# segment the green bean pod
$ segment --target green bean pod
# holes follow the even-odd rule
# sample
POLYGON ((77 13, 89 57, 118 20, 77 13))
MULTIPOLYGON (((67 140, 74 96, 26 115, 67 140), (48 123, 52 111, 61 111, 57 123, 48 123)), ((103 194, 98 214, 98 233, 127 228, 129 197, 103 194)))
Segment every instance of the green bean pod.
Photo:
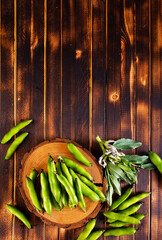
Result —
MULTIPOLYGON (((128 216, 133 214, 139 210, 143 203, 139 202, 140 203, 137 203, 123 210, 115 212, 118 213, 128 215, 128 216)), ((116 221, 112 219, 111 219, 108 221, 111 223, 116 221)))
MULTIPOLYGON (((66 208, 68 206, 68 202, 69 198, 68 200, 68 195, 63 185, 61 185, 61 197, 60 202, 62 206, 63 209, 64 205, 66 208)), ((63 175, 62 174, 61 162, 59 160, 56 165, 57 172, 59 175, 63 175)))
POLYGON ((109 229, 108 230, 104 232, 104 236, 118 236, 131 235, 135 234, 137 230, 133 227, 127 227, 123 228, 109 229))
POLYGON ((75 178, 79 179, 80 181, 81 188, 83 195, 87 196, 89 198, 94 201, 100 201, 100 199, 98 195, 93 191, 85 184, 83 183, 72 169, 70 169, 70 172, 73 178, 73 181, 75 181, 75 178))
POLYGON ((31 227, 31 225, 29 221, 25 215, 23 215, 25 214, 21 212, 17 207, 7 204, 6 203, 6 208, 14 215, 20 220, 30 229, 31 227))
POLYGON ((71 185, 72 187, 73 185, 73 180, 68 168, 65 163, 61 160, 61 168, 64 175, 67 179, 71 185))
POLYGON ((98 230, 93 232, 84 240, 97 240, 104 232, 104 230, 98 230))
POLYGON ((106 201, 106 198, 102 191, 94 184, 86 178, 84 176, 78 175, 80 179, 81 179, 84 184, 85 184, 96 193, 97 193, 97 194, 100 198, 102 201, 106 201))
POLYGON ((33 204, 36 208, 37 210, 41 211, 43 210, 39 201, 35 188, 33 181, 28 177, 26 177, 26 182, 29 192, 31 200, 33 204))
POLYGON ((47 165, 48 175, 50 187, 52 194, 57 202, 59 203, 61 198, 61 187, 60 183, 57 178, 56 175, 56 164, 51 156, 49 154, 49 157, 47 165))
POLYGON ((56 200, 55 199, 53 195, 51 196, 51 200, 53 207, 56 209, 54 210, 60 211, 60 207, 56 200))
POLYGON ((35 168, 31 171, 29 178, 30 176, 30 178, 33 182, 35 185, 36 182, 38 173, 35 168))
POLYGON ((50 215, 51 215, 52 211, 52 206, 51 197, 50 188, 49 186, 48 179, 43 171, 42 171, 40 175, 40 181, 42 194, 43 206, 46 212, 50 215))
POLYGON ((155 153, 151 151, 148 152, 149 156, 149 157, 151 161, 157 168, 162 175, 162 159, 155 153))
POLYGON ((114 210, 115 209, 129 197, 132 192, 133 188, 131 187, 132 188, 128 188, 124 194, 123 194, 115 201, 113 203, 109 208, 110 210, 114 210))
MULTIPOLYGON (((130 223, 127 222, 127 223, 120 221, 116 221, 112 223, 109 223, 109 226, 114 227, 120 227, 132 224, 130 223)), ((145 216, 145 214, 136 214, 138 215, 133 215, 133 217, 139 219, 137 220, 142 220, 145 216)))
POLYGON ((76 196, 74 188, 73 188, 65 177, 66 176, 60 175, 57 174, 57 177, 59 181, 64 187, 69 196, 69 197, 74 205, 77 206, 78 202, 77 196, 76 196))
POLYGON ((31 120, 27 120, 23 121, 18 124, 11 129, 10 130, 10 131, 6 133, 1 141, 1 144, 5 144, 6 143, 15 135, 22 129, 28 125, 33 121, 31 120))
POLYGON ((76 192, 78 199, 79 204, 81 208, 82 208, 85 213, 86 211, 86 207, 82 192, 79 179, 76 178, 75 181, 75 186, 76 192))
POLYGON ((8 149, 7 154, 6 152, 5 160, 6 160, 10 159, 13 154, 22 142, 24 141, 28 134, 29 133, 25 132, 23 133, 15 139, 8 149))
POLYGON ((93 229, 96 223, 96 219, 94 219, 89 222, 87 224, 84 229, 78 237, 77 240, 85 240, 89 235, 93 229))
POLYGON ((124 202, 118 207, 118 210, 123 210, 127 208, 137 202, 143 199, 149 195, 150 195, 150 192, 145 192, 147 193, 142 193, 134 196, 128 199, 124 202))
POLYGON ((87 160, 84 155, 80 152, 76 146, 72 143, 67 142, 67 146, 69 150, 74 156, 77 160, 81 162, 87 166, 91 167, 92 165, 92 163, 87 160))
POLYGON ((89 172, 87 172, 84 168, 73 161, 69 159, 64 157, 58 156, 58 159, 62 160, 66 165, 68 167, 72 169, 76 172, 80 174, 81 175, 86 176, 84 177, 88 178, 91 182, 93 179, 89 172))
POLYGON ((137 225, 140 224, 140 221, 137 219, 133 217, 125 215, 126 214, 114 213, 116 212, 111 212, 107 211, 109 212, 104 212, 104 216, 105 216, 112 219, 117 220, 119 220, 123 222, 129 222, 129 223, 137 225))

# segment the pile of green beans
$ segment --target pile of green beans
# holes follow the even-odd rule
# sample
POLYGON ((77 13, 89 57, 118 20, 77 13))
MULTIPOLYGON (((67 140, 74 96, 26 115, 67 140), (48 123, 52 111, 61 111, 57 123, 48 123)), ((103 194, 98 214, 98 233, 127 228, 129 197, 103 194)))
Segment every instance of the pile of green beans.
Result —
POLYGON ((133 214, 135 213, 139 210, 143 203, 139 202, 141 200, 148 196, 149 196, 150 192, 142 193, 129 197, 132 191, 132 188, 128 188, 125 193, 119 197, 116 201, 114 201, 109 210, 109 211, 103 213, 107 218, 108 225, 115 228, 116 229, 108 229, 108 230, 104 232, 104 236, 114 236, 131 235, 136 233, 136 229, 133 227, 127 227, 121 228, 128 225, 128 226, 132 224, 139 225, 141 220, 145 217, 145 214, 133 214), (115 210, 116 211, 111 211, 111 210, 115 210))
POLYGON ((82 167, 76 163, 69 159, 59 156, 58 157, 57 164, 54 160, 50 154, 49 155, 47 165, 47 173, 41 170, 40 177, 40 181, 41 187, 40 192, 41 200, 39 201, 35 186, 37 179, 38 174, 35 167, 30 174, 30 177, 26 177, 26 183, 28 188, 31 201, 35 209, 39 212, 47 212, 50 216, 52 212, 52 204, 55 210, 59 211, 68 206, 72 209, 79 205, 82 210, 86 213, 86 206, 83 195, 89 198, 94 201, 105 201, 106 199, 102 192, 95 184, 91 182, 92 176, 82 167))
MULTIPOLYGON (((19 123, 11 129, 10 130, 10 131, 5 134, 1 141, 1 144, 5 144, 6 143, 22 129, 28 125, 33 121, 31 120, 26 120, 24 121, 23 121, 19 123)), ((28 134, 29 133, 25 132, 23 133, 16 138, 14 140, 8 149, 6 154, 5 159, 6 160, 10 159, 16 150, 23 141, 24 141, 28 134)))

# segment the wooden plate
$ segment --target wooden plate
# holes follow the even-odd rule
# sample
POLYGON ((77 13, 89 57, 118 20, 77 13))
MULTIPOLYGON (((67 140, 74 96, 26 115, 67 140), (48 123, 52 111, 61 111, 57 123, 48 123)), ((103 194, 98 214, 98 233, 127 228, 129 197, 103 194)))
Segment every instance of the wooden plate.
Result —
POLYGON ((62 211, 58 212, 53 208, 51 216, 46 213, 39 213, 35 210, 30 198, 28 190, 26 184, 26 176, 28 176, 34 167, 38 172, 42 169, 47 170, 48 153, 50 153, 56 162, 57 160, 57 154, 71 159, 81 165, 91 174, 93 178, 95 183, 101 184, 100 190, 103 190, 103 181, 102 170, 94 156, 86 149, 84 149, 79 145, 77 143, 73 142, 87 159, 93 164, 92 167, 88 167, 77 161, 72 154, 68 150, 66 142, 72 142, 72 141, 65 139, 56 139, 52 141, 46 141, 40 144, 35 147, 28 153, 24 157, 22 161, 22 168, 20 171, 19 179, 19 183, 20 190, 26 205, 29 210, 39 217, 45 222, 49 224, 57 225, 59 227, 71 229, 69 228, 75 228, 79 227, 83 225, 87 222, 89 218, 93 218, 97 215, 101 208, 101 202, 95 202, 86 197, 84 197, 86 205, 86 213, 83 212, 79 206, 76 208, 71 210, 69 207, 67 208, 64 207, 62 211))

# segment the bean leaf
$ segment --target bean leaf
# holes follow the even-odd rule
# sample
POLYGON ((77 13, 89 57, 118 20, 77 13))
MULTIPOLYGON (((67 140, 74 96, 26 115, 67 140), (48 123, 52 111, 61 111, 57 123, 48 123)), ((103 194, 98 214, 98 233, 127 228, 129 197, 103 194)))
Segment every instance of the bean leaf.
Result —
POLYGON ((120 183, 115 176, 111 175, 110 176, 111 182, 115 191, 118 195, 121 195, 121 188, 120 183))
POLYGON ((138 142, 131 139, 122 138, 116 141, 115 142, 113 145, 115 147, 120 150, 125 150, 134 149, 141 146, 143 144, 140 142, 138 142))
POLYGON ((107 187, 107 192, 106 196, 107 202, 109 205, 110 207, 112 204, 112 196, 114 192, 114 189, 112 185, 109 177, 110 175, 106 173, 107 187))
POLYGON ((125 174, 117 165, 110 162, 108 162, 108 166, 109 170, 110 171, 112 175, 118 176, 118 178, 122 179, 124 181, 129 183, 130 184, 132 183, 130 181, 125 174))
POLYGON ((134 155, 124 155, 126 156, 122 156, 121 158, 128 161, 128 162, 137 163, 135 164, 140 164, 149 163, 150 162, 148 156, 142 155, 144 156, 134 155))
POLYGON ((118 164, 119 167, 124 171, 127 176, 132 182, 132 184, 134 180, 137 184, 137 175, 135 170, 133 171, 132 172, 131 168, 122 164, 118 164))
POLYGON ((141 167, 143 169, 151 170, 155 169, 155 167, 152 163, 148 163, 146 164, 142 164, 141 167))

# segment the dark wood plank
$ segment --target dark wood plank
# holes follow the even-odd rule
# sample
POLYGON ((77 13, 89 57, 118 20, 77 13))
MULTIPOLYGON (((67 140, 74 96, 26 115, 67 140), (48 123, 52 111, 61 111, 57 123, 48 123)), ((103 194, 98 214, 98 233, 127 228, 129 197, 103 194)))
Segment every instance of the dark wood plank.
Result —
MULTIPOLYGON (((134 56, 133 52, 134 46, 134 31, 133 20, 134 16, 133 3, 124 0, 122 1, 116 1, 108 3, 108 25, 107 60, 107 90, 108 88, 107 97, 107 139, 117 139, 122 137, 129 138, 134 138, 134 97, 135 92, 134 69, 134 56)), ((129 237, 125 236, 124 237, 120 237, 120 239, 134 239, 130 235, 129 237)), ((123 187, 128 184, 122 183, 123 187)), ((114 237, 110 238, 114 240, 114 237)))
MULTIPOLYGON (((135 118, 135 98, 134 100, 135 92, 135 85, 134 66, 135 68, 134 61, 134 37, 135 39, 134 32, 134 9, 133 2, 131 2, 127 0, 123 0, 121 3, 121 8, 120 12, 121 16, 120 18, 121 26, 121 80, 120 85, 121 83, 120 97, 121 115, 120 119, 121 123, 121 136, 119 137, 126 137, 124 138, 134 139, 135 137, 135 126, 134 122, 135 118)), ((133 239, 133 236, 122 236, 121 235, 120 240, 129 240, 133 239)), ((128 184, 126 183, 122 183, 122 187, 128 186, 128 184)), ((133 151, 129 151, 129 154, 133 154, 133 151)))
MULTIPOLYGON (((46 96, 47 100, 47 139, 53 139, 56 137, 60 137, 60 74, 61 58, 60 33, 60 1, 56 0, 57 1, 48 1, 47 4, 47 25, 48 29, 47 36, 47 92, 46 96)), ((55 240, 59 239, 59 231, 57 227, 46 225, 45 230, 45 239, 50 239, 55 240)))
MULTIPOLYGON (((106 3, 103 1, 92 1, 93 5, 92 12, 92 148, 91 150, 93 155, 98 159, 102 153, 100 149, 99 145, 96 140, 96 136, 99 135, 101 139, 105 139, 105 115, 106 95, 105 97, 106 91, 106 83, 105 62, 106 54, 105 50, 106 46, 106 39, 105 32, 106 26, 105 22, 106 18, 106 3)), ((97 215, 97 222, 95 228, 98 229, 104 229, 105 226, 103 212, 106 206, 103 206, 103 210, 97 215)), ((103 239, 103 235, 99 239, 103 239)))
MULTIPOLYGON (((107 91, 107 104, 106 108, 107 126, 107 134, 106 132, 107 139, 116 139, 120 138, 121 134, 120 110, 120 84, 121 74, 120 70, 121 68, 121 27, 120 16, 121 18, 120 11, 120 1, 118 0, 114 0, 116 1, 108 1, 108 21, 107 28, 108 26, 107 37, 107 91)), ((110 237, 110 239, 119 239, 119 237, 110 237)), ((108 240, 108 237, 104 238, 108 240)))
MULTIPOLYGON (((136 71, 137 69, 137 76, 136 99, 136 139, 144 144, 137 150, 137 154, 147 154, 149 147, 149 82, 148 73, 149 61, 148 63, 149 55, 149 1, 147 0, 145 1, 136 1, 136 50, 137 66, 136 71)), ((149 197, 141 201, 144 203, 140 209, 139 212, 147 214, 143 220, 138 232, 136 234, 136 239, 147 239, 149 235, 149 218, 150 210, 149 201, 149 197)), ((148 192, 150 187, 149 184, 149 170, 141 170, 138 176, 138 182, 139 182, 136 186, 136 192, 148 192)))
POLYGON ((55 137, 59 137, 60 135, 60 74, 61 60, 60 31, 60 2, 59 0, 55 0, 55 1, 50 0, 47 4, 47 25, 48 29, 47 36, 47 139, 52 139, 55 137))
MULTIPOLYGON (((88 148, 89 144, 89 95, 90 61, 90 57, 89 48, 90 44, 89 33, 88 33, 90 21, 89 16, 89 3, 84 1, 65 1, 62 6, 63 12, 62 17, 62 28, 63 32, 62 37, 62 137, 66 138, 70 138, 77 141, 80 144, 88 148)), ((73 231, 66 231, 63 238, 60 239, 67 239, 74 238, 73 231)), ((75 230, 75 237, 77 233, 75 230)))
MULTIPOLYGON (((17 22, 18 26, 17 39, 18 44, 17 49, 17 58, 18 62, 17 67, 17 78, 18 76, 17 85, 17 122, 29 118, 33 119, 33 123, 27 127, 24 131, 29 131, 29 135, 19 150, 16 155, 17 177, 17 182, 18 184, 19 170, 21 164, 21 160, 24 154, 29 151, 34 146, 43 141, 44 135, 43 126, 43 114, 44 110, 43 99, 43 88, 44 90, 43 81, 43 47, 43 1, 18 1, 17 6, 17 22)), ((18 205, 29 217, 34 228, 29 231, 24 226, 24 225, 17 220, 15 222, 15 239, 41 239, 43 235, 43 224, 40 219, 29 213, 26 209, 17 185, 16 194, 16 201, 18 205)), ((34 162, 33 165, 34 168, 34 162)))
MULTIPOLYGON (((13 61, 14 37, 13 8, 13 1, 5 1, 1 0, 1 20, 0 33, 1 31, 0 39, 1 47, 0 45, 1 50, 0 63, 1 67, 0 72, 1 70, 0 89, 1 93, 0 94, 0 137, 1 139, 8 130, 13 127, 14 123, 14 110, 13 105, 14 93, 13 89, 14 83, 14 68, 13 61)), ((8 161, 4 160, 5 154, 13 139, 10 142, 4 145, 0 145, 1 158, 0 179, 1 216, 0 221, 0 239, 5 239, 3 240, 11 239, 13 235, 13 230, 12 232, 13 224, 13 219, 12 214, 7 211, 5 204, 13 204, 13 169, 14 165, 13 161, 13 157, 8 161)))
MULTIPOLYGON (((152 150, 158 154, 162 157, 162 133, 161 135, 162 129, 162 100, 161 102, 162 96, 162 83, 161 79, 162 75, 161 58, 161 49, 162 43, 161 36, 162 22, 161 18, 162 2, 160 1, 150 1, 151 4, 150 7, 152 9, 151 16, 151 55, 152 69, 151 67, 152 77, 152 82, 151 89, 152 87, 151 96, 151 119, 152 123, 151 134, 152 137, 151 142, 152 150)), ((162 198, 162 178, 159 172, 155 170, 151 172, 151 217, 151 239, 160 239, 162 234, 162 210, 161 212, 162 206, 161 200, 162 198)))
MULTIPOLYGON (((62 99, 61 100, 61 109, 60 115, 61 113, 60 132, 61 130, 60 136, 64 138, 68 138, 74 140, 75 140, 75 119, 76 117, 75 98, 76 91, 75 86, 75 20, 75 1, 71 0, 68 1, 62 1, 62 35, 61 33, 62 41, 62 63, 61 61, 62 66, 61 71, 62 71, 61 76, 61 81, 62 85, 61 92, 62 99)), ((60 229, 59 234, 59 238, 63 240, 66 239, 74 239, 74 230, 68 230, 60 229)))

